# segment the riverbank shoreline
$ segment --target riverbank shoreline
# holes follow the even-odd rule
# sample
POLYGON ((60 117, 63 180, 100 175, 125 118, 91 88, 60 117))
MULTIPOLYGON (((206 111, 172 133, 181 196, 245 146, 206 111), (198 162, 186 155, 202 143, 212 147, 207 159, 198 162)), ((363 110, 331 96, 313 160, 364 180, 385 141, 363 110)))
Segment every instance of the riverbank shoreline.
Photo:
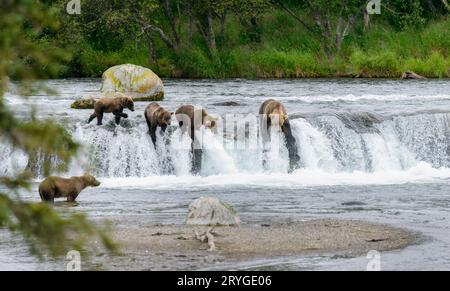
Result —
POLYGON ((114 256, 98 255, 94 257, 91 268, 102 270, 189 270, 217 268, 230 264, 235 265, 252 261, 291 257, 331 254, 349 257, 355 257, 367 254, 371 249, 381 252, 402 249, 414 243, 417 239, 416 235, 408 231, 386 225, 362 221, 333 219, 315 219, 306 221, 284 222, 271 222, 258 224, 244 225, 240 227, 215 227, 211 232, 214 237, 215 250, 211 251, 208 243, 200 241, 194 233, 201 234, 207 231, 209 227, 174 225, 147 225, 136 227, 122 227, 118 225, 116 230, 112 232, 112 237, 120 246, 120 255, 114 256))

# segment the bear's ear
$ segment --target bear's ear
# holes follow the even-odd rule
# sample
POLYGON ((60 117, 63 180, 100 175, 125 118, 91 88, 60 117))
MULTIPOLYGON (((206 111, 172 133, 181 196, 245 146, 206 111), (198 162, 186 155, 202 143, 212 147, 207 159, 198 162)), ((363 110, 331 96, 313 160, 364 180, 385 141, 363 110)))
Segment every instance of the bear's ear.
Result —
POLYGON ((172 117, 175 113, 174 112, 170 112, 170 114, 172 117))

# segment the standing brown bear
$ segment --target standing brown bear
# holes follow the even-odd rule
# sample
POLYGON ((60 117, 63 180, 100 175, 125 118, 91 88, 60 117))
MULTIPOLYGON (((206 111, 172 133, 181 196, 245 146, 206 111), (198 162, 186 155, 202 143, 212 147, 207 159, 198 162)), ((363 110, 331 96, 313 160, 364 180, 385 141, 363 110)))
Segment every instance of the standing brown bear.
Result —
POLYGON ((192 148, 193 159, 192 172, 197 175, 201 170, 202 154, 202 147, 200 142, 195 135, 195 131, 201 128, 201 126, 205 126, 207 128, 214 129, 217 124, 217 118, 210 116, 204 109, 190 105, 184 105, 177 109, 176 114, 176 118, 180 127, 183 132, 189 131, 190 136, 192 140, 191 148, 192 148))
POLYGON ((168 126, 170 125, 173 113, 166 110, 157 103, 153 102, 146 107, 144 115, 149 129, 149 131, 153 144, 156 145, 156 133, 157 127, 161 127, 162 132, 165 132, 168 126))
POLYGON ((288 150, 289 154, 290 166, 290 171, 295 170, 299 165, 300 158, 298 154, 298 150, 296 140, 292 133, 290 124, 288 116, 285 108, 283 104, 273 99, 269 99, 264 102, 261 106, 259 111, 260 117, 260 132, 262 140, 264 144, 270 141, 270 130, 271 126, 274 126, 281 130, 285 137, 286 146, 288 150))
POLYGON ((128 96, 119 96, 117 97, 105 97, 100 99, 95 102, 94 108, 95 112, 89 117, 88 123, 92 122, 97 117, 97 125, 102 125, 103 115, 105 113, 113 113, 115 116, 115 121, 118 126, 121 118, 128 118, 128 115, 122 112, 127 107, 130 111, 134 111, 134 103, 132 98, 128 96))
POLYGON ((53 203, 55 198, 67 198, 67 202, 74 202, 82 190, 88 187, 96 187, 100 185, 100 182, 96 180, 96 178, 90 175, 86 175, 78 177, 72 177, 68 179, 52 176, 47 178, 39 184, 39 193, 42 201, 49 202, 53 203))

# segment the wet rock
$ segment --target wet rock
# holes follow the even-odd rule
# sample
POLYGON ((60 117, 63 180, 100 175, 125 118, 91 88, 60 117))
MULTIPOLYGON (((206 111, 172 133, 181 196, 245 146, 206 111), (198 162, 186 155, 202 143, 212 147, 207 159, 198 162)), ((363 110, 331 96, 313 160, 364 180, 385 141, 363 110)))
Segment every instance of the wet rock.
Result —
POLYGON ((404 72, 401 78, 404 79, 427 79, 424 77, 419 75, 412 71, 408 71, 404 72))
MULTIPOLYGON (((106 97, 108 98, 112 98, 126 96, 130 96, 123 93, 117 92, 104 92, 106 93, 101 93, 83 98, 78 99, 74 102, 71 104, 71 108, 74 109, 94 109, 94 107, 96 100, 106 97)), ((161 94, 163 95, 156 95, 152 97, 133 97, 133 101, 136 102, 143 102, 147 101, 149 102, 162 100, 163 96, 164 96, 162 92, 161 94)))
POLYGON ((241 104, 237 102, 233 101, 227 101, 225 102, 220 102, 211 104, 211 105, 216 106, 230 107, 237 106, 241 106, 241 104))
POLYGON ((120 92, 133 97, 134 101, 161 101, 164 97, 164 87, 162 81, 154 72, 147 68, 130 64, 125 64, 112 67, 103 73, 102 80, 102 86, 101 90, 103 93, 110 92, 120 92))
POLYGON ((344 202, 340 205, 345 206, 362 206, 367 205, 366 203, 358 201, 347 201, 349 202, 344 202))
POLYGON ((375 128, 375 124, 379 124, 384 121, 383 117, 375 113, 369 112, 364 112, 352 111, 350 112, 337 112, 334 114, 347 128, 351 129, 360 134, 369 133, 379 133, 379 129, 375 128))
POLYGON ((94 98, 86 98, 84 99, 77 99, 76 101, 72 103, 70 107, 73 109, 93 109, 96 101, 94 98))
POLYGON ((231 206, 226 203, 221 201, 217 198, 213 197, 202 197, 195 200, 189 205, 189 212, 187 217, 186 224, 191 225, 205 225, 228 226, 233 226, 240 225, 240 219, 235 210, 231 206))

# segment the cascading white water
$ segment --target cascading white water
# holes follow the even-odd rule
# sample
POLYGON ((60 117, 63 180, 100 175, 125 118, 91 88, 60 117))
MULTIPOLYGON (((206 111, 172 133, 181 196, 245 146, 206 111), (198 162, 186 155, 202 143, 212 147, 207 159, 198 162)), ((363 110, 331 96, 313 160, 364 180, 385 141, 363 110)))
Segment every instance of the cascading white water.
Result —
MULTIPOLYGON (((331 173, 350 172, 357 171, 370 173, 384 171, 405 171, 422 162, 430 163, 434 168, 445 167, 450 168, 450 143, 449 114, 439 113, 408 116, 398 116, 384 120, 379 120, 369 114, 355 114, 350 113, 341 115, 333 114, 291 120, 292 131, 297 143, 302 169, 317 170, 331 173)), ((145 124, 140 123, 123 127, 108 125, 101 127, 79 123, 71 130, 75 139, 84 146, 81 152, 70 168, 68 175, 74 175, 89 171, 100 177, 143 177, 169 175, 182 176, 190 175, 191 160, 190 137, 178 129, 165 139, 160 132, 155 151, 145 124)), ((253 126, 249 128, 250 133, 247 137, 247 147, 236 147, 235 136, 228 134, 223 137, 204 129, 203 143, 204 148, 201 176, 228 174, 287 173, 289 166, 287 150, 281 140, 281 146, 274 142, 267 147, 265 155, 257 134, 251 133, 258 128, 253 126), (268 162, 268 168, 263 168, 263 158, 268 162)), ((27 157, 20 150, 13 150, 4 143, 0 143, 0 175, 13 175, 29 166, 27 157)), ((43 175, 39 167, 34 167, 36 176, 43 175)), ((43 163, 41 158, 35 163, 43 163)))
POLYGON ((11 145, 7 143, 0 140, 0 176, 12 176, 16 175, 26 169, 28 159, 27 155, 22 151, 18 149, 13 149, 11 145))

